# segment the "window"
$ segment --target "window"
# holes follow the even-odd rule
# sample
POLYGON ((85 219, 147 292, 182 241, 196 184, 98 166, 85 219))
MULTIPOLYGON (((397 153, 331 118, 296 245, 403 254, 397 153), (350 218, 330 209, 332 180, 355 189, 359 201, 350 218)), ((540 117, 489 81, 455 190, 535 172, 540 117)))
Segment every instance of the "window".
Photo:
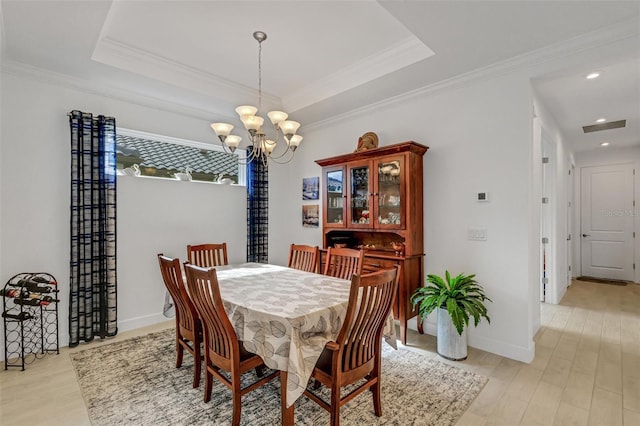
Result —
POLYGON ((228 178, 237 184, 245 184, 244 168, 239 167, 239 156, 235 154, 225 153, 221 147, 211 144, 191 141, 118 128, 116 137, 117 159, 117 169, 121 171, 125 169, 135 167, 139 168, 141 176, 175 179, 177 173, 190 172, 192 180, 215 182, 223 178, 228 178))

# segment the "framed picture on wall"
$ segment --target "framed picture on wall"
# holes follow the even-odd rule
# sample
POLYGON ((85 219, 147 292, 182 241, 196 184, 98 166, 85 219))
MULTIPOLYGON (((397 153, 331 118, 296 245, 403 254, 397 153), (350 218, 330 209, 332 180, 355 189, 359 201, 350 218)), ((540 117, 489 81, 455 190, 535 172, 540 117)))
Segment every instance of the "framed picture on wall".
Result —
POLYGON ((302 192, 303 197, 301 198, 304 200, 319 200, 319 177, 311 177, 309 178, 303 178, 302 192))
POLYGON ((310 228, 319 228, 319 204, 313 204, 311 205, 302 205, 302 223, 303 227, 310 228))

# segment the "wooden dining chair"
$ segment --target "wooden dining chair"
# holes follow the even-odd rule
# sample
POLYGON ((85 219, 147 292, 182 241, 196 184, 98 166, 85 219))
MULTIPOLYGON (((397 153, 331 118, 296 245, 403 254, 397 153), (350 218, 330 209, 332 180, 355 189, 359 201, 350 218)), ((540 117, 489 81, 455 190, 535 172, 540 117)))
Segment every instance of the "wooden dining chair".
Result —
POLYGON ((364 251, 346 248, 336 248, 328 247, 326 262, 325 264, 324 275, 350 280, 353 274, 362 274, 364 251))
POLYGON ((352 278, 348 307, 343 324, 336 340, 328 342, 315 367, 311 377, 331 389, 331 399, 328 403, 308 387, 303 393, 330 413, 330 425, 339 426, 340 407, 371 387, 375 414, 379 418, 382 414, 380 387, 382 339, 384 324, 390 312, 396 293, 398 277, 397 269, 387 269, 363 275, 354 274, 352 278), (355 383, 363 379, 367 380, 346 395, 341 397, 341 387, 355 383))
POLYGON ((194 358, 194 371, 193 388, 199 387, 201 372, 201 344, 203 340, 201 323, 194 305, 186 289, 183 278, 179 259, 174 259, 166 257, 162 254, 158 254, 160 269, 164 283, 173 300, 175 308, 176 348, 177 353, 176 368, 181 367, 185 348, 194 358))
POLYGON ((227 247, 226 243, 213 244, 187 245, 187 258, 190 264, 202 267, 213 267, 223 265, 228 265, 227 251, 227 247))
POLYGON ((287 267, 309 272, 317 272, 317 265, 319 257, 319 247, 317 246, 301 245, 291 244, 289 254, 288 263, 287 267))
POLYGON ((241 397, 247 393, 261 386, 276 377, 280 373, 276 371, 259 379, 245 388, 241 388, 241 375, 250 370, 264 367, 264 363, 261 357, 247 351, 240 343, 224 308, 215 269, 211 268, 206 269, 185 263, 185 270, 187 278, 187 287, 202 321, 204 339, 205 387, 204 402, 208 402, 211 398, 212 384, 214 376, 232 391, 233 410, 232 425, 240 425, 241 411, 241 397), (229 379, 223 375, 221 371, 229 373, 229 379))

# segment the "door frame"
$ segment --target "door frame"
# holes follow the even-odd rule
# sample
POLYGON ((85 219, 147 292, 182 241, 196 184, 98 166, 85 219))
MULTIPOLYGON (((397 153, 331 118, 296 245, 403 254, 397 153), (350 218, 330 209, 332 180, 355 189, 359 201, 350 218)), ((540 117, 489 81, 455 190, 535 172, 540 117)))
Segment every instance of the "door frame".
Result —
POLYGON ((574 208, 576 204, 575 201, 575 190, 576 168, 574 163, 569 159, 567 166, 568 171, 567 184, 567 199, 566 230, 567 234, 566 245, 567 267, 567 287, 571 286, 574 272, 574 243, 575 239, 574 228, 574 208))
POLYGON ((555 213, 557 200, 557 181, 556 177, 557 163, 557 157, 556 146, 543 127, 541 130, 541 174, 542 178, 541 189, 542 197, 540 201, 541 231, 541 279, 540 302, 546 302, 550 300, 549 296, 555 294, 555 289, 557 285, 556 279, 557 263, 557 247, 556 234, 557 222, 555 213))
POLYGON ((572 176, 568 172, 574 164, 575 159, 566 149, 560 136, 554 131, 553 127, 547 127, 543 121, 536 116, 533 121, 534 161, 536 185, 535 197, 533 202, 537 211, 539 231, 537 241, 538 253, 538 279, 536 289, 540 301, 540 288, 543 284, 543 264, 546 260, 546 294, 543 302, 554 304, 559 304, 569 285, 568 266, 571 262, 568 258, 567 238, 570 232, 566 227, 568 220, 567 216, 570 210, 568 206, 569 198, 568 190, 572 176), (544 248, 542 241, 544 220, 548 221, 546 225, 549 240, 544 248), (548 177, 549 187, 544 195, 543 174, 548 177), (549 204, 542 205, 542 197, 549 197, 549 204), (549 157, 549 163, 542 164, 542 157, 549 157), (544 256, 546 250, 546 259, 544 256))

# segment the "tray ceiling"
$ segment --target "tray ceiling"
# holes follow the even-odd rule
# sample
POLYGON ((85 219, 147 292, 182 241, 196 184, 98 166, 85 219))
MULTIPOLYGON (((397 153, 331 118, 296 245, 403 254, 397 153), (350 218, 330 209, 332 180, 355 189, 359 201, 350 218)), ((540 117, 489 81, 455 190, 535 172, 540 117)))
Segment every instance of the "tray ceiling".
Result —
MULTIPOLYGON (((257 44, 251 33, 260 29, 269 35, 263 46, 263 107, 283 107, 304 124, 314 123, 429 86, 440 84, 500 63, 529 55, 619 25, 634 27, 636 40, 640 2, 515 1, 511 2, 459 1, 454 2, 342 1, 32 1, 4 0, 0 2, 4 32, 3 62, 28 66, 190 108, 224 121, 236 105, 257 102, 257 44)), ((608 89, 609 96, 585 100, 585 93, 571 80, 569 72, 535 76, 534 87, 552 112, 558 113, 562 130, 589 125, 595 114, 628 121, 628 128, 639 140, 632 104, 639 101, 637 65, 640 47, 634 52, 619 55, 603 65, 625 67, 626 71, 610 71, 609 76, 620 75, 615 86, 608 89), (606 101, 612 112, 594 113, 606 101), (628 109, 620 113, 613 105, 628 109)), ((573 77, 585 71, 573 67, 573 77)), ((593 58, 595 63, 603 66, 602 58, 593 58)))

